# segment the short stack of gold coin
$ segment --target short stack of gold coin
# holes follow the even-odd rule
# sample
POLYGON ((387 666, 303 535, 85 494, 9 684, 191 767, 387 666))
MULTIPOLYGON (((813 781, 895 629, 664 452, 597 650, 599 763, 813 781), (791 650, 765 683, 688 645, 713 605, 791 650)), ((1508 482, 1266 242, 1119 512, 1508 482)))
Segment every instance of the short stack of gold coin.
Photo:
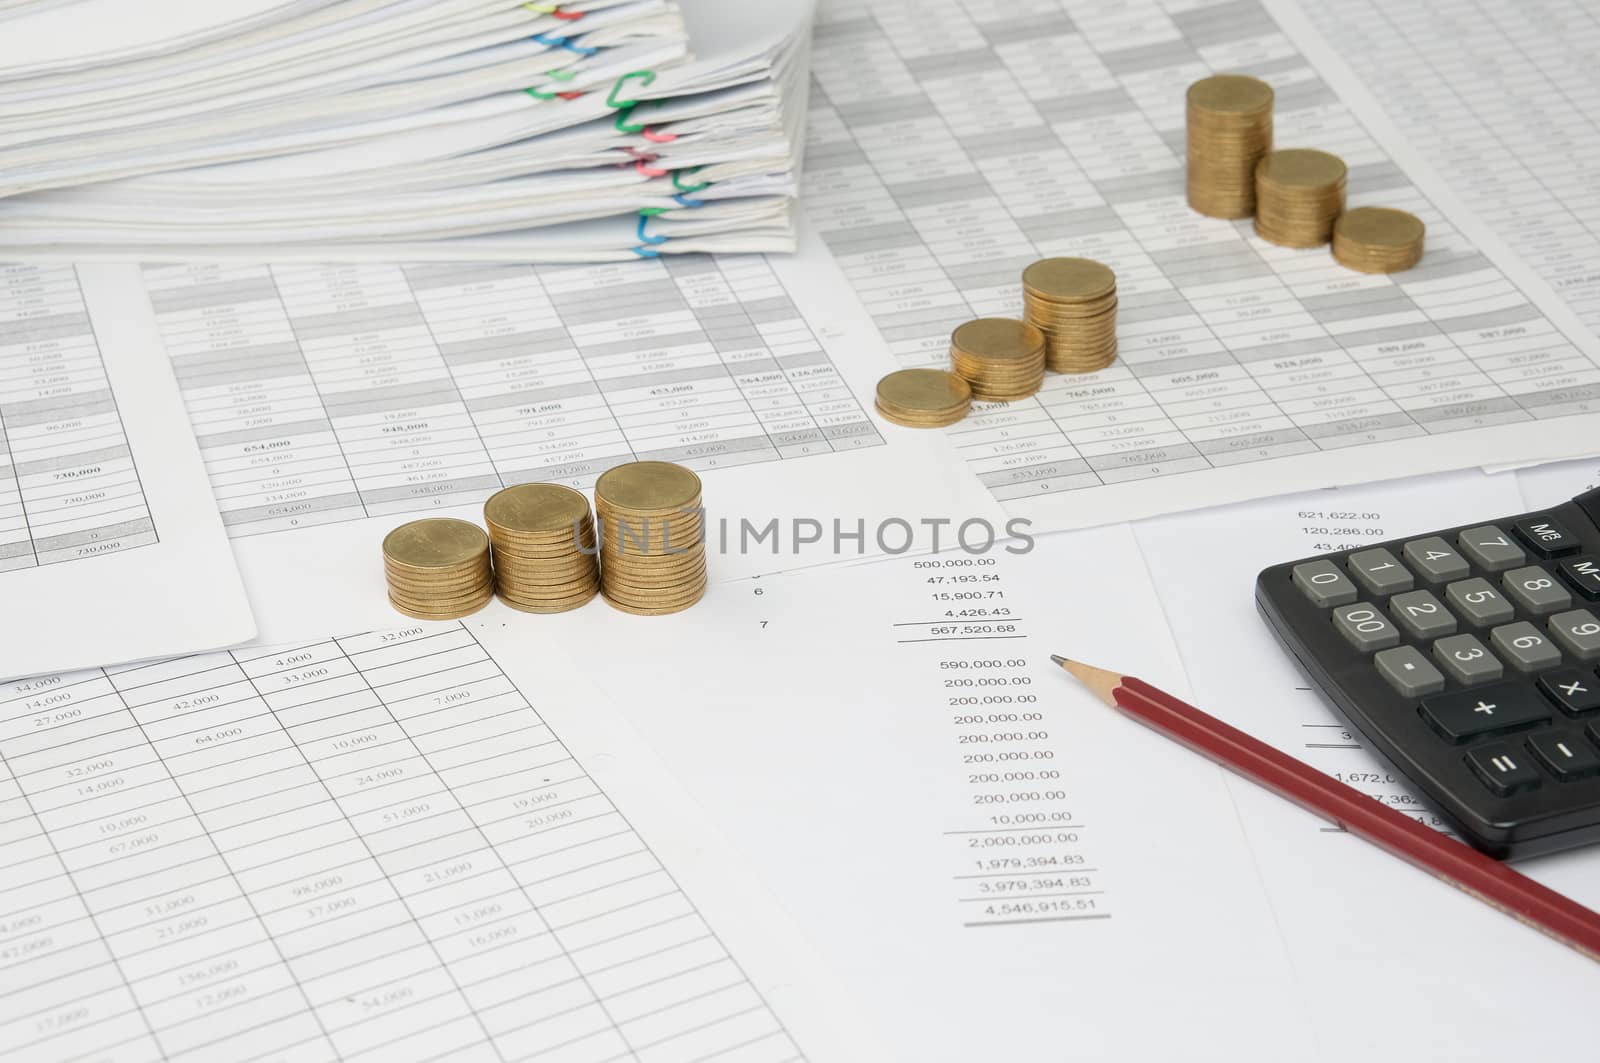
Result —
POLYGON ((1045 335, 1035 326, 1026 322, 1007 318, 980 318, 962 324, 953 331, 950 343, 950 358, 953 371, 970 386, 972 397, 979 400, 1007 402, 1029 397, 1042 387, 1046 365, 1045 335))
POLYGON ((486 605, 494 593, 489 540, 483 529, 469 522, 445 518, 415 520, 391 531, 383 541, 384 564, 390 602, 399 611, 416 619, 447 620, 469 615, 486 605))
POLYGON ((1281 246, 1296 248, 1316 247, 1330 242, 1335 219, 1344 211, 1347 170, 1345 163, 1336 156, 1313 149, 1289 149, 1269 153, 1261 159, 1256 172, 1256 198, 1255 231, 1262 238, 1281 246))
POLYGON ((485 504, 484 514, 493 550, 495 589, 502 600, 511 607, 531 613, 559 613, 575 608, 591 600, 599 590, 599 571, 594 522, 587 499, 582 493, 558 484, 534 483, 511 486, 494 494, 485 504))
POLYGON ((1066 257, 1037 260, 1024 270, 1022 277, 1026 321, 1040 330, 1046 339, 1046 359, 1049 370, 1065 373, 1083 373, 1105 368, 1114 361, 1117 351, 1116 324, 1117 298, 1115 273, 1104 264, 1088 259, 1066 257))
POLYGON ((940 427, 959 422, 969 412, 973 394, 968 383, 952 372, 928 368, 902 370, 888 374, 878 382, 876 394, 876 406, 879 413, 889 421, 906 427, 925 428, 940 427))
POLYGON ((1379 207, 1358 207, 1342 213, 1334 224, 1331 253, 1337 261, 1348 268, 1367 273, 1390 273, 1409 269, 1420 261, 1424 251, 1425 225, 1420 219, 1406 211, 1379 207))
POLYGON ((1186 193, 1190 207, 1200 213, 1217 218, 1235 219, 1251 216, 1256 206, 1255 169, 1260 158, 1272 149, 1274 92, 1269 84, 1251 77, 1225 74, 1205 78, 1190 85, 1187 94, 1186 193))
POLYGON ((600 476, 595 487, 596 511, 601 523, 601 589, 608 603, 624 611, 645 616, 678 612, 696 603, 704 595, 707 579, 699 476, 683 466, 661 461, 639 461, 612 468, 600 476))

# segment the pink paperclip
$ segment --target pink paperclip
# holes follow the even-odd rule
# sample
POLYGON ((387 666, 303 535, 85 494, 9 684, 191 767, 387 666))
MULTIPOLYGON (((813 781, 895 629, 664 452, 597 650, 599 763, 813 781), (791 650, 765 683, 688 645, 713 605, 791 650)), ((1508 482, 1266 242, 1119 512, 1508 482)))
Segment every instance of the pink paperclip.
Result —
POLYGON ((645 127, 641 132, 641 136, 648 141, 655 143, 669 143, 677 139, 678 135, 674 133, 658 133, 649 127, 645 127))
POLYGON ((658 177, 667 175, 670 171, 665 169, 650 167, 646 166, 646 160, 640 158, 635 167, 636 171, 642 175, 649 177, 658 177))

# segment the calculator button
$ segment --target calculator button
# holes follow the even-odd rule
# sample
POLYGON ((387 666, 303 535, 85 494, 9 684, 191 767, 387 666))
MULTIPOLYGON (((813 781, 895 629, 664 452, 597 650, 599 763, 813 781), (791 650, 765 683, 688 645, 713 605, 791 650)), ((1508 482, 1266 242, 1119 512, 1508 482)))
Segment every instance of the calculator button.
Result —
POLYGON ((1450 740, 1460 742, 1483 735, 1528 727, 1551 718, 1550 706, 1523 682, 1508 682, 1466 691, 1455 691, 1427 697, 1422 703, 1423 716, 1434 729, 1450 740))
POLYGON ((1334 625, 1346 639, 1358 650, 1367 651, 1379 650, 1396 645, 1400 639, 1400 633, 1391 622, 1371 604, 1363 602, 1337 607, 1333 613, 1334 625))
POLYGON ((1411 590, 1414 585, 1414 576, 1387 549, 1376 548, 1355 552, 1348 557, 1348 568, 1357 581, 1370 593, 1377 595, 1387 595, 1411 590))
POLYGON ((1549 630, 1555 641, 1567 652, 1582 660, 1600 659, 1600 621, 1588 610, 1579 609, 1553 615, 1549 621, 1549 630))
POLYGON ((1501 678, 1503 671, 1502 663, 1473 635, 1462 634, 1443 638, 1433 643, 1433 655, 1447 675, 1464 684, 1480 683, 1501 678))
POLYGON ((1600 555, 1589 554, 1559 561, 1560 572, 1563 578, 1586 599, 1593 600, 1600 599, 1600 555))
POLYGON ((1600 774, 1600 755, 1589 741, 1578 735, 1565 735, 1557 732, 1540 734, 1529 739, 1528 744, 1538 758, 1557 778, 1565 781, 1600 774))
POLYGON ((1523 672, 1533 672, 1559 665, 1562 660, 1561 652, 1549 639, 1530 623, 1525 620, 1493 628, 1490 639, 1492 647, 1515 668, 1523 672))
POLYGON ((1469 559, 1480 567, 1492 572, 1498 572, 1521 564, 1527 559, 1524 551, 1502 530, 1493 526, 1482 526, 1462 531, 1456 539, 1461 550, 1469 559))
POLYGON ((1446 589, 1446 597, 1449 603, 1473 625, 1482 626, 1509 621, 1515 616, 1515 610, 1511 603, 1484 579, 1476 577, 1450 584, 1446 589))
POLYGON ((1502 578, 1502 585, 1508 597, 1525 611, 1539 615, 1570 607, 1572 602, 1571 593, 1548 571, 1536 565, 1508 571, 1502 578))
POLYGON ((1539 677, 1538 685, 1542 692, 1567 714, 1575 715, 1600 710, 1600 678, 1592 671, 1570 667, 1549 671, 1539 677))
POLYGON ((1318 606, 1327 607, 1354 602, 1358 595, 1357 587, 1331 560, 1322 559, 1295 565, 1292 571, 1292 580, 1310 600, 1318 606))
POLYGON ((1539 784, 1540 778, 1529 757, 1521 751, 1501 744, 1468 752, 1466 759, 1469 765, 1491 791, 1501 796, 1509 796, 1520 791, 1536 788, 1539 784))
POLYGON ((1417 698, 1442 690, 1446 684, 1442 673, 1415 647, 1407 645, 1384 650, 1375 655, 1374 662, 1380 674, 1402 697, 1417 698))
POLYGON ((1545 514, 1530 514, 1516 521, 1512 527, 1513 534, 1525 544, 1535 555, 1545 558, 1553 558, 1575 552, 1581 548, 1581 541, 1569 533, 1561 523, 1545 514))
POLYGON ((1457 620, 1430 591, 1419 590, 1398 595, 1390 600, 1389 609, 1394 618, 1412 637, 1425 640, 1455 633, 1457 626, 1457 620))
POLYGON ((1428 582, 1437 583, 1465 577, 1470 574, 1470 567, 1466 559, 1440 537, 1433 536, 1406 543, 1403 548, 1404 557, 1419 571, 1428 582))

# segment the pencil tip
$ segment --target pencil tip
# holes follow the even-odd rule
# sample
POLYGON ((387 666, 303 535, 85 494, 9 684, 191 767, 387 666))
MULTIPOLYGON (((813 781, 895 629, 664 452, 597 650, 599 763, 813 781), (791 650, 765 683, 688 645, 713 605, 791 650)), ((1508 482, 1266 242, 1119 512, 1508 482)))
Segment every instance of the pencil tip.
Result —
POLYGON ((1052 661, 1080 681, 1102 700, 1109 704, 1115 704, 1113 692, 1120 684, 1123 677, 1119 674, 1056 654, 1051 654, 1052 661))
POLYGON ((1059 666, 1065 666, 1068 659, 1060 655, 1054 654, 1050 655, 1052 661, 1059 666))

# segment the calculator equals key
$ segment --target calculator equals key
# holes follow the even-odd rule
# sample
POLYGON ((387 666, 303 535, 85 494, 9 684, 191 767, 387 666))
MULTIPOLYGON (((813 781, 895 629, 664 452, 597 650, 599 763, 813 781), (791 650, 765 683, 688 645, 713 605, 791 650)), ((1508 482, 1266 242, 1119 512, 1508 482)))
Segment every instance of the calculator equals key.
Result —
POLYGON ((1368 747, 1385 758, 1473 845, 1500 857, 1535 855, 1600 841, 1600 605, 1600 491, 1592 491, 1560 506, 1275 565, 1260 573, 1255 598, 1266 621, 1321 694, 1344 716, 1368 747))

